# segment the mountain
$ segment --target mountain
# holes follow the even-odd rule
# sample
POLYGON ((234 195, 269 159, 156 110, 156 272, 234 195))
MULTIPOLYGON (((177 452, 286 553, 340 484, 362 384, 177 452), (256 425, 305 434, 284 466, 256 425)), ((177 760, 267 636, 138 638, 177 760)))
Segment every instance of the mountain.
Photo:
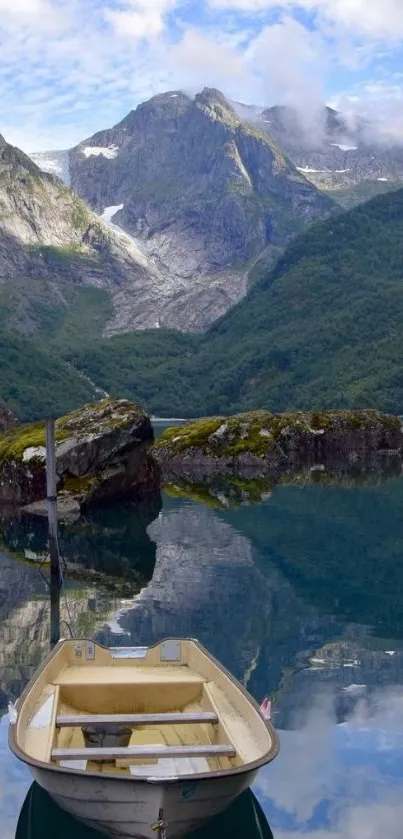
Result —
POLYGON ((23 419, 30 419, 49 411, 60 413, 97 395, 97 387, 59 357, 57 345, 74 346, 82 340, 147 323, 154 326, 156 315, 154 301, 158 298, 159 274, 129 239, 109 229, 57 178, 40 170, 27 156, 0 137, 0 341, 1 351, 0 396, 23 419))
POLYGON ((88 318, 93 320, 95 307, 99 310, 98 336, 141 326, 155 326, 160 280, 158 272, 128 238, 111 230, 84 206, 82 201, 56 178, 43 172, 22 152, 6 143, 2 137, 0 144, 0 324, 11 330, 28 334, 45 332, 48 339, 58 332, 85 307, 85 293, 89 297, 88 318))
POLYGON ((235 103, 235 110, 259 129, 268 133, 289 157, 301 173, 319 189, 328 192, 345 207, 361 203, 377 194, 398 188, 403 184, 403 146, 392 141, 380 126, 362 118, 349 119, 339 112, 329 107, 320 108, 312 112, 281 106, 259 109, 235 103))
POLYGON ((182 416, 228 413, 253 408, 266 408, 271 410, 372 407, 402 414, 403 402, 403 285, 402 280, 403 194, 401 190, 374 199, 366 204, 315 225, 292 243, 271 272, 267 272, 251 289, 246 297, 193 344, 183 335, 181 349, 175 334, 161 333, 156 342, 155 333, 120 336, 78 352, 71 351, 67 357, 108 390, 140 401, 155 413, 182 416))
MULTIPOLYGON (((69 182, 77 194, 114 229, 121 227, 160 274, 160 282, 152 320, 144 315, 142 323, 135 319, 122 328, 155 326, 192 331, 203 331, 246 293, 249 269, 259 257, 272 262, 291 238, 313 221, 327 215, 334 205, 310 184, 266 133, 239 118, 230 103, 216 90, 206 89, 193 99, 178 91, 159 95, 140 105, 113 128, 99 132, 70 151, 69 182)), ((65 169, 65 155, 52 152, 48 158, 35 155, 36 162, 53 171, 65 169)))

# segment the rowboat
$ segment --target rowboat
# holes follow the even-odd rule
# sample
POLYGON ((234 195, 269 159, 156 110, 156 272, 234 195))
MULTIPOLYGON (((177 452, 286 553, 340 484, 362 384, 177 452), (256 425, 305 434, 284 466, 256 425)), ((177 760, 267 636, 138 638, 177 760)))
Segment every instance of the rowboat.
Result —
POLYGON ((86 639, 60 641, 37 672, 16 704, 15 715, 10 717, 9 744, 15 755, 29 766, 36 781, 60 807, 88 826, 119 839, 170 839, 187 835, 224 810, 245 790, 249 788, 260 768, 276 758, 279 747, 277 735, 254 701, 237 681, 197 641, 173 638, 149 647, 106 648, 86 639))

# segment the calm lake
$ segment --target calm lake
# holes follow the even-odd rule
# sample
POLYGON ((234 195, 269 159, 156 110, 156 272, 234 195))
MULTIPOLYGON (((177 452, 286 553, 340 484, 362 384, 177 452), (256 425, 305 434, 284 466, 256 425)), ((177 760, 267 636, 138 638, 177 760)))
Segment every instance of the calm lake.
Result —
MULTIPOLYGON (((248 495, 242 490, 236 500, 222 488, 196 493, 189 500, 174 489, 151 507, 128 506, 101 511, 60 529, 61 550, 70 568, 61 607, 63 637, 69 635, 69 626, 79 635, 94 635, 102 644, 145 645, 169 635, 196 636, 237 676, 259 702, 269 694, 273 703, 273 721, 280 734, 281 753, 277 760, 259 775, 254 791, 276 839, 401 839, 403 818, 403 478, 371 475, 364 483, 345 478, 329 482, 320 474, 307 481, 300 479, 248 495)), ((2 839, 14 838, 20 811, 32 781, 26 768, 10 755, 7 745, 7 702, 17 697, 49 647, 49 610, 46 573, 28 562, 46 552, 46 521, 26 518, 0 520, 0 806, 2 839)), ((20 829, 18 839, 34 836, 20 829)), ((245 839, 255 835, 242 827, 245 839)))

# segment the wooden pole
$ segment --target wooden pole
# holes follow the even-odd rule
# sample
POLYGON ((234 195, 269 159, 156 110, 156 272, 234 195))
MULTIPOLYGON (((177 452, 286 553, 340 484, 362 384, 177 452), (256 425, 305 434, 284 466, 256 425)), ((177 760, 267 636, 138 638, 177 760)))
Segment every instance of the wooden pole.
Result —
POLYGON ((46 422, 46 467, 47 489, 48 518, 50 562, 51 620, 51 647, 53 648, 60 638, 60 591, 62 579, 61 574, 57 527, 57 500, 56 477, 55 432, 55 425, 54 420, 49 418, 46 422))

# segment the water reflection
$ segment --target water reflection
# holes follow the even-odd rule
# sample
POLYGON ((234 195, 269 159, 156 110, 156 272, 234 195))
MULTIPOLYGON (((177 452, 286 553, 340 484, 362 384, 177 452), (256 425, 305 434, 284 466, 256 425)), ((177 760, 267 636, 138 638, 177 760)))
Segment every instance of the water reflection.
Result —
MULTIPOLYGON (((9 701, 16 700, 40 663, 50 650, 50 609, 49 588, 45 577, 36 569, 25 566, 14 559, 0 554, 0 712, 6 708, 9 701)), ((108 620, 121 605, 121 599, 106 589, 66 579, 65 595, 61 600, 61 631, 64 636, 69 635, 69 626, 73 626, 78 633, 86 635, 94 632, 98 625, 108 620)))
POLYGON ((0 710, 0 793, 1 839, 14 839, 16 825, 22 802, 32 781, 32 777, 25 765, 11 758, 8 746, 8 717, 2 715, 0 710))
MULTIPOLYGON (((35 782, 29 791, 22 808, 18 823, 15 839, 52 839, 56 836, 60 839, 91 839, 101 839, 105 835, 81 824, 72 817, 61 810, 35 782)), ((263 812, 256 798, 250 790, 242 794, 227 811, 216 818, 205 827, 191 834, 193 839, 273 839, 273 835, 263 812)))
POLYGON ((228 474, 215 474, 207 471, 205 466, 198 464, 183 464, 183 476, 166 476, 165 489, 170 496, 178 498, 191 499, 217 509, 225 509, 260 503, 267 500, 278 487, 289 486, 304 488, 311 486, 330 486, 347 487, 378 486, 393 478, 401 478, 403 466, 401 456, 395 453, 375 453, 362 459, 329 460, 324 463, 300 461, 281 466, 259 473, 255 467, 240 467, 236 474, 231 474, 231 466, 227 466, 228 474))
POLYGON ((157 544, 156 564, 152 580, 115 618, 112 624, 101 629, 96 636, 100 642, 109 645, 150 644, 165 636, 174 635, 196 637, 218 657, 250 689, 258 667, 262 680, 252 688, 258 698, 263 699, 269 684, 276 683, 281 673, 283 656, 291 657, 300 648, 301 635, 318 645, 326 636, 329 619, 317 618, 316 612, 303 604, 275 566, 259 567, 251 542, 234 527, 218 518, 214 511, 201 505, 165 497, 163 513, 149 528, 149 534, 157 544), (276 654, 266 645, 270 636, 276 644, 276 654))
MULTIPOLYGON (((60 521, 59 526, 59 541, 62 558, 68 566, 72 576, 85 578, 85 570, 91 570, 106 577, 121 578, 144 585, 149 581, 154 570, 156 546, 147 533, 147 527, 158 515, 161 509, 161 499, 159 494, 152 503, 138 505, 124 504, 115 505, 91 511, 73 521, 60 521)), ((30 561, 41 561, 47 557, 48 526, 46 517, 27 515, 3 516, 0 520, 0 537, 5 549, 22 559, 30 561)))
MULTIPOLYGON (((66 565, 65 584, 61 601, 61 632, 65 637, 70 635, 91 636, 99 626, 111 621, 128 597, 132 598, 151 579, 155 565, 156 545, 147 532, 147 527, 160 512, 160 499, 153 505, 134 507, 127 505, 100 510, 72 522, 61 522, 60 527, 60 548, 66 565)), ((0 523, 2 544, 9 553, 0 553, 0 711, 6 707, 8 701, 16 699, 40 662, 49 650, 50 628, 49 570, 39 561, 47 558, 47 520, 39 517, 21 515, 17 517, 3 516, 0 523)))
POLYGON ((402 688, 390 687, 374 692, 370 707, 363 698, 358 698, 354 708, 345 722, 335 725, 334 705, 329 694, 313 693, 311 707, 300 713, 296 707, 293 729, 280 731, 282 751, 275 768, 264 770, 259 776, 255 790, 271 822, 275 835, 281 839, 326 839, 378 839, 382 834, 390 839, 400 839, 402 832, 403 804, 403 736, 402 732, 403 692, 402 688))
POLYGON ((394 479, 372 485, 285 487, 278 487, 267 504, 243 508, 241 516, 235 509, 218 513, 226 523, 238 528, 254 545, 258 562, 266 567, 268 562, 273 563, 304 601, 311 604, 319 612, 331 614, 345 622, 359 623, 375 628, 375 634, 385 637, 403 638, 403 524, 402 520, 403 498, 403 479, 394 479))
MULTIPOLYGON (((238 507, 222 504, 218 507, 165 494, 162 511, 136 513, 135 508, 126 509, 120 519, 111 512, 69 531, 66 525, 62 539, 72 562, 81 556, 81 565, 112 571, 118 566, 133 581, 134 590, 123 599, 104 583, 69 583, 85 593, 84 622, 93 608, 97 620, 87 628, 104 644, 148 644, 166 635, 189 635, 198 638, 242 681, 259 701, 269 692, 273 702, 273 718, 281 737, 281 756, 258 776, 255 792, 278 839, 378 839, 382 833, 390 839, 401 837, 403 789, 403 539, 403 481, 396 478, 381 482, 379 473, 353 480, 350 472, 328 487, 322 472, 273 488, 264 501, 253 505, 241 494, 238 507), (105 596, 109 607, 100 613, 97 606, 105 596)), ((0 699, 19 689, 46 646, 44 629, 46 588, 37 571, 5 556, 0 558, 0 699)), ((0 766, 1 807, 13 822, 30 783, 24 769, 12 760, 5 748, 4 725, 0 726, 0 766)), ((41 551, 41 542, 31 523, 21 532, 20 524, 8 531, 8 549, 41 551)))

